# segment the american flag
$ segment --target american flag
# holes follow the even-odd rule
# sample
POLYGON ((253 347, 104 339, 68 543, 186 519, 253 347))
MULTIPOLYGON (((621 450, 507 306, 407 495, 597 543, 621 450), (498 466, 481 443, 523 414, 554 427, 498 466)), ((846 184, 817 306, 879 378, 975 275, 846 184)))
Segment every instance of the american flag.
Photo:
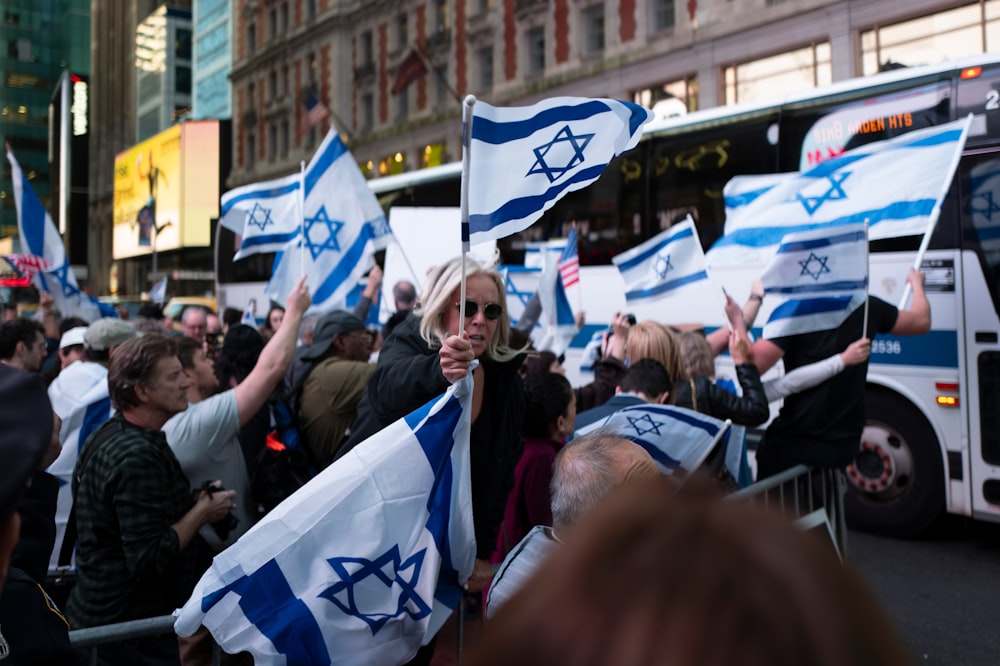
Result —
POLYGON ((560 258, 558 264, 560 273, 564 288, 567 289, 579 282, 579 263, 576 228, 572 227, 568 236, 566 245, 560 258))
POLYGON ((303 99, 300 119, 301 133, 305 133, 318 124, 329 117, 329 110, 320 99, 315 88, 308 90, 303 99))
POLYGON ((49 262, 43 258, 35 255, 14 254, 4 255, 5 260, 20 273, 20 275, 30 281, 32 281, 38 272, 50 268, 49 262))

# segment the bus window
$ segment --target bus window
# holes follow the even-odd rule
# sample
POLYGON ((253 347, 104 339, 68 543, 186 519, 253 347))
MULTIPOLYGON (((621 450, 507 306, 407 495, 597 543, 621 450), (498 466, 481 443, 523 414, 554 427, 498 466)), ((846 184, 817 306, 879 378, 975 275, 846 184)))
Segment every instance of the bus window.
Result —
POLYGON ((962 190, 963 249, 974 250, 979 258, 996 308, 1000 313, 1000 152, 965 157, 959 167, 962 190))
POLYGON ((1000 137, 1000 67, 967 68, 959 77, 957 99, 957 117, 961 118, 972 112, 976 118, 966 144, 969 148, 989 143, 995 143, 1000 137))
POLYGON ((647 237, 669 227, 672 222, 689 211, 695 220, 703 247, 707 249, 722 235, 725 219, 723 187, 733 176, 758 174, 774 172, 777 165, 776 149, 769 137, 769 128, 777 121, 775 116, 732 123, 709 129, 693 130, 689 133, 654 137, 649 143, 650 178, 649 183, 652 228, 647 237))

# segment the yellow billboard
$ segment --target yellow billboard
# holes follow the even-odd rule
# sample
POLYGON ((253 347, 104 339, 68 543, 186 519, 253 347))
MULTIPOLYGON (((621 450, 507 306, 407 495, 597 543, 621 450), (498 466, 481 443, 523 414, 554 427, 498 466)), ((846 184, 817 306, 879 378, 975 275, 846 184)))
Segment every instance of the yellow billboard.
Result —
POLYGON ((120 259, 150 254, 154 248, 159 252, 187 247, 207 247, 211 244, 210 219, 218 216, 219 200, 219 122, 214 121, 188 121, 173 127, 115 156, 113 224, 113 258, 120 259))

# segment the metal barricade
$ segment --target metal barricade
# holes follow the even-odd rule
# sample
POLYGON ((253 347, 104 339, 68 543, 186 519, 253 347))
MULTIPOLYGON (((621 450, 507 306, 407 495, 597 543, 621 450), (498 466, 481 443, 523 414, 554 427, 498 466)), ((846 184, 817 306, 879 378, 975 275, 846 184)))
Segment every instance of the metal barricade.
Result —
POLYGON ((844 510, 845 477, 840 470, 826 468, 814 469, 798 465, 726 496, 731 501, 743 501, 779 512, 805 529, 824 528, 828 530, 828 535, 842 561, 846 559, 847 531, 844 510))
MULTIPOLYGON (((69 631, 70 644, 79 653, 86 653, 88 665, 96 666, 98 656, 97 647, 118 642, 170 634, 174 634, 174 625, 176 618, 172 615, 167 615, 74 630, 69 631)), ((212 666, 219 666, 221 658, 221 651, 218 645, 213 645, 212 656, 212 666)))

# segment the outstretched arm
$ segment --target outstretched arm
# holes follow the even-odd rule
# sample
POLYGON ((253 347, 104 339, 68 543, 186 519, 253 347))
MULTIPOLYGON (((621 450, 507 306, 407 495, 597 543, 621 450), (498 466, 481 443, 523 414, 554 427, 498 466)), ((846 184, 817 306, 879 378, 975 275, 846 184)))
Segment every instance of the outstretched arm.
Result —
POLYGON ((843 352, 834 355, 826 359, 797 368, 780 377, 764 383, 764 388, 768 401, 773 401, 813 387, 840 373, 846 367, 864 362, 869 357, 871 342, 866 338, 861 338, 847 347, 843 352))
POLYGON ((303 276, 287 298, 284 318, 281 325, 264 347, 256 364, 246 379, 237 386, 235 390, 240 426, 244 426, 265 403, 272 392, 284 376, 294 356, 298 331, 303 315, 311 304, 311 298, 303 276))
POLYGON ((890 332, 895 335, 921 335, 927 333, 931 326, 931 315, 930 306, 924 288, 924 274, 911 267, 908 274, 906 281, 911 286, 913 293, 911 305, 909 310, 900 310, 895 324, 890 332))

